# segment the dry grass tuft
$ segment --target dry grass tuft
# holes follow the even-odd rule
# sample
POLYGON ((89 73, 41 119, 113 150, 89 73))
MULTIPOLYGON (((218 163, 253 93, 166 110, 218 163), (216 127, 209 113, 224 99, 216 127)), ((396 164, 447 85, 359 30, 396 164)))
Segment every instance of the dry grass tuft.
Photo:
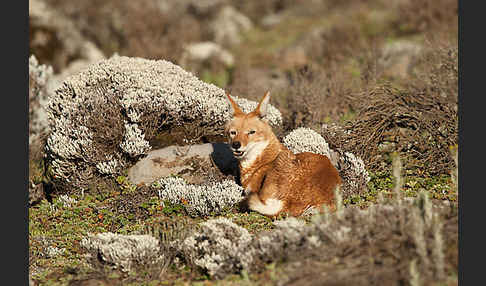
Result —
POLYGON ((386 167, 383 163, 386 158, 385 154, 391 151, 397 151, 408 156, 404 165, 407 169, 420 168, 432 174, 447 173, 454 166, 449 154, 449 146, 456 144, 458 131, 457 122, 456 103, 449 100, 437 94, 431 94, 421 90, 400 89, 384 83, 367 92, 363 92, 358 95, 362 103, 356 116, 356 120, 347 124, 345 129, 350 131, 343 139, 347 146, 363 159, 368 167, 373 170, 381 170, 386 167))

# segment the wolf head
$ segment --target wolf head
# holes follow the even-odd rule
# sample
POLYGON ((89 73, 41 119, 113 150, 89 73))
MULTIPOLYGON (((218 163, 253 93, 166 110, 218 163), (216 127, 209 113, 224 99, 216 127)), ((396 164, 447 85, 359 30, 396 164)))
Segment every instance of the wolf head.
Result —
POLYGON ((248 113, 243 112, 236 102, 233 99, 230 94, 226 94, 230 107, 230 111, 232 114, 232 118, 226 126, 226 132, 229 139, 229 145, 235 157, 240 161, 249 160, 254 160, 266 147, 272 139, 276 138, 271 127, 265 118, 267 114, 268 103, 270 98, 270 93, 266 92, 264 96, 253 111, 248 113))

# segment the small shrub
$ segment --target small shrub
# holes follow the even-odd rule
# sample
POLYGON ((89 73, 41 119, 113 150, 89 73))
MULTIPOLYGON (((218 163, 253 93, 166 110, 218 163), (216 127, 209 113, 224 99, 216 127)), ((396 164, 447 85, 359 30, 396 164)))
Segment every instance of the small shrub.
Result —
POLYGON ((209 274, 211 277, 222 278, 229 274, 236 273, 240 273, 241 271, 249 268, 252 262, 252 255, 248 251, 252 237, 247 230, 233 223, 229 220, 225 218, 217 218, 201 223, 199 231, 186 238, 179 244, 179 248, 187 262, 198 267, 209 274))
POLYGON ((159 252, 159 241, 151 236, 147 235, 121 235, 108 232, 94 235, 89 235, 81 240, 80 245, 86 249, 91 255, 91 259, 101 259, 102 262, 110 264, 126 273, 138 266, 146 266, 161 263, 164 259, 164 254, 159 252))
POLYGON ((322 136, 313 130, 308 128, 299 128, 294 130, 287 135, 283 139, 283 144, 290 150, 294 153, 310 152, 312 153, 324 155, 331 159, 331 152, 327 143, 322 136))
POLYGON ((243 188, 235 183, 234 181, 224 180, 221 182, 211 182, 201 185, 187 184, 184 179, 177 177, 167 177, 159 180, 151 185, 158 190, 159 198, 164 201, 167 200, 173 205, 182 205, 188 214, 192 216, 205 216, 218 214, 240 202, 243 198, 243 188))
POLYGON ((276 229, 250 235, 242 228, 223 218, 208 221, 201 224, 202 229, 194 233, 178 245, 186 260, 214 277, 221 278, 232 273, 239 273, 244 270, 253 272, 264 271, 264 265, 274 262, 286 262, 283 266, 288 275, 280 282, 301 277, 319 277, 323 283, 342 279, 349 284, 358 284, 365 281, 395 281, 412 279, 410 271, 402 266, 415 261, 418 273, 423 281, 432 281, 443 276, 444 270, 454 266, 445 264, 445 245, 457 245, 457 228, 452 227, 458 212, 446 206, 433 205, 422 195, 414 200, 389 200, 380 204, 372 205, 367 210, 351 207, 342 209, 339 213, 327 213, 313 216, 310 223, 294 218, 274 221, 276 229), (375 270, 374 274, 358 272, 352 277, 347 276, 347 272, 372 266, 375 270), (292 270, 291 266, 293 262, 310 263, 315 266, 309 268, 305 267, 292 270), (437 222, 451 227, 432 227, 437 222), (347 270, 336 272, 336 267, 347 270), (340 267, 331 261, 340 261, 340 267), (330 274, 334 273, 339 279, 330 274))
POLYGON ((318 128, 322 123, 337 122, 344 116, 352 111, 353 107, 348 94, 352 90, 348 84, 353 80, 341 70, 332 65, 324 68, 316 64, 310 64, 307 66, 290 71, 288 74, 289 87, 277 88, 276 93, 281 94, 278 104, 278 108, 282 110, 282 114, 286 120, 284 122, 286 130, 291 130, 299 127, 318 128))
POLYGON ((367 92, 363 92, 359 96, 362 103, 356 116, 356 120, 347 123, 344 127, 345 132, 336 133, 342 138, 335 137, 332 142, 342 142, 339 144, 348 150, 353 150, 354 154, 362 158, 368 168, 374 171, 382 171, 389 167, 385 160, 388 151, 396 151, 408 159, 403 164, 407 170, 421 169, 433 175, 447 173, 451 168, 453 163, 449 155, 448 147, 457 143, 457 103, 437 94, 430 94, 422 90, 410 89, 400 89, 389 84, 382 84, 367 92), (388 150, 385 145, 391 145, 392 149, 388 150))
POLYGON ((365 163, 363 159, 355 154, 353 148, 349 148, 347 137, 351 135, 353 131, 347 130, 336 124, 323 124, 321 127, 320 134, 328 144, 331 150, 335 153, 337 158, 336 165, 342 179, 342 194, 346 200, 355 195, 360 195, 364 193, 368 190, 368 183, 371 178, 368 172, 369 167, 365 163))

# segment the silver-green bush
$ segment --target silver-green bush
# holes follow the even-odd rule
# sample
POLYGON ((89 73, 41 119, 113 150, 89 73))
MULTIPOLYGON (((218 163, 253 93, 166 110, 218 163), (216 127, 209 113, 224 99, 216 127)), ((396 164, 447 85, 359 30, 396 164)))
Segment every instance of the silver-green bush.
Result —
POLYGON ((206 184, 199 185, 186 183, 185 179, 178 177, 166 177, 155 182, 151 185, 158 190, 159 198, 168 201, 173 204, 179 204, 184 201, 183 205, 188 214, 192 216, 207 216, 211 214, 218 214, 226 208, 228 208, 243 200, 243 188, 235 183, 234 181, 226 180, 219 182, 210 182, 206 184))
POLYGON ((164 260, 164 256, 160 252, 159 241, 150 235, 122 235, 109 232, 93 235, 89 235, 80 242, 80 245, 86 249, 91 257, 95 259, 99 257, 105 263, 112 264, 114 267, 126 272, 130 271, 135 266, 140 266, 160 263, 164 260))

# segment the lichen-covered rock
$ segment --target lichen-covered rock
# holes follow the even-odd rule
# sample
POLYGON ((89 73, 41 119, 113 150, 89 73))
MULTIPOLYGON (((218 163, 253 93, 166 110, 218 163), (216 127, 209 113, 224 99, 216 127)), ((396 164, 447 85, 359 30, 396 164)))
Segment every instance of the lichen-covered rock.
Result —
POLYGON ((182 204, 190 216, 207 216, 211 214, 218 214, 226 208, 231 207, 244 199, 243 193, 243 188, 231 180, 224 180, 220 182, 209 182, 200 185, 194 184, 188 184, 183 178, 177 177, 167 177, 156 181, 153 185, 158 191, 160 199, 168 201, 173 204, 182 204))
MULTIPOLYGON (((94 176, 103 174, 108 175, 116 174, 151 149, 149 141, 156 136, 159 130, 189 124, 203 129, 206 135, 220 135, 230 115, 224 91, 214 85, 205 83, 176 65, 164 60, 149 60, 140 58, 120 57, 115 55, 109 59, 97 62, 78 74, 68 77, 49 100, 47 108, 51 131, 47 140, 47 152, 53 178, 72 187, 86 187, 94 176)), ((280 113, 275 107, 270 106, 268 119, 272 125, 280 125, 282 120, 280 113)), ((256 107, 257 103, 241 98, 236 98, 242 109, 248 112, 256 107)))
POLYGON ((100 258, 103 262, 111 264, 122 271, 129 272, 134 266, 160 263, 164 258, 163 254, 160 253, 159 241, 150 235, 122 235, 108 232, 106 233, 100 233, 95 235, 91 235, 81 240, 80 245, 85 248, 92 257, 93 258, 100 258))
POLYGON ((207 143, 202 144, 179 146, 170 146, 148 152, 147 156, 143 158, 128 169, 128 177, 131 182, 136 185, 143 184, 148 185, 161 178, 175 175, 184 178, 188 183, 197 184, 205 183, 209 179, 225 178, 228 176, 238 177, 238 163, 227 143, 207 143))

